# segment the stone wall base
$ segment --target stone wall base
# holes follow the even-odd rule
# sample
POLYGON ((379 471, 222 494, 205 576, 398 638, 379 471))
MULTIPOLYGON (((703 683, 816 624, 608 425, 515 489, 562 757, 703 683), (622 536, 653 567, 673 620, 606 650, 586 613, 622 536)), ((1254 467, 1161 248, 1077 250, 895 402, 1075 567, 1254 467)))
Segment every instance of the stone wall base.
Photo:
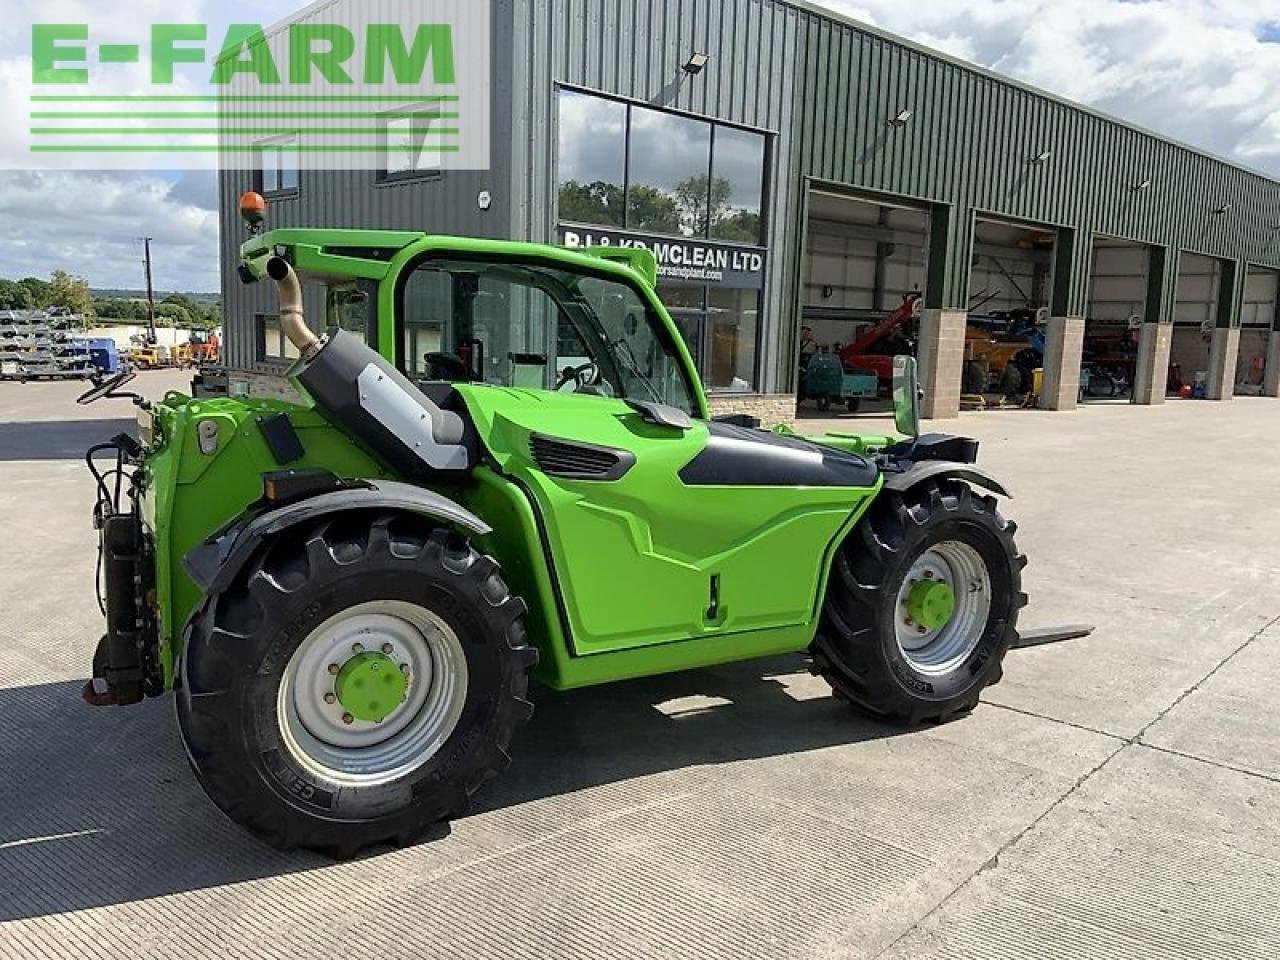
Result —
POLYGON ((244 370, 228 370, 229 395, 281 400, 297 404, 303 403, 301 397, 284 376, 244 370))
POLYGON ((792 394, 719 394, 709 396, 708 403, 712 417, 736 414, 744 414, 759 419, 765 429, 780 424, 794 425, 796 418, 796 397, 792 394))
POLYGON ((1040 406, 1045 409, 1062 411, 1075 409, 1078 403, 1085 321, 1080 317, 1050 317, 1046 331, 1045 352, 1043 360, 1044 376, 1040 406))
POLYGON ((1263 385, 1263 395, 1270 397, 1280 397, 1280 331, 1273 331, 1270 335, 1266 357, 1263 385))
POLYGON ((1230 400, 1234 395, 1240 332, 1240 328, 1215 328, 1212 337, 1206 398, 1213 400, 1230 400))
POLYGON ((964 311, 925 309, 921 318, 918 343, 918 379, 924 395, 921 414, 924 419, 949 419, 959 417, 965 345, 967 315, 964 311))
POLYGON ((1141 328, 1132 402, 1145 405, 1164 404, 1168 381, 1168 370, 1173 328, 1171 324, 1144 323, 1141 328))

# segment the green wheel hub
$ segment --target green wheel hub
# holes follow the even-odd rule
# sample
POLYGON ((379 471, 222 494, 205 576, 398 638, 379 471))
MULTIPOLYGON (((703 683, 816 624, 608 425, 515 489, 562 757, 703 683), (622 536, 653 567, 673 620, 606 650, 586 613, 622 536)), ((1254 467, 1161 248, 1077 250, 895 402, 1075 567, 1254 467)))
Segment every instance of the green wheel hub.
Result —
POLYGON ((352 657, 343 665, 336 677, 335 692, 340 703, 353 718, 378 724, 399 707, 407 696, 408 679, 391 658, 379 652, 363 652, 352 657))
POLYGON ((955 610, 956 600, 954 590, 949 584, 930 579, 920 581, 913 585, 908 596, 907 610, 911 620, 930 631, 939 629, 950 620, 955 610))

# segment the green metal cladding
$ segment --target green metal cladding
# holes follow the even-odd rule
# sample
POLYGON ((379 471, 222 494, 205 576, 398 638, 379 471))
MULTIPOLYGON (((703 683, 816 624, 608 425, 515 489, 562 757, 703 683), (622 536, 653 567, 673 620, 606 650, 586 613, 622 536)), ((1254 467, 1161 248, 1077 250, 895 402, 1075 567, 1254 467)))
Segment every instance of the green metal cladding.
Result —
POLYGON ((1155 319, 1170 321, 1178 251, 1197 252, 1230 262, 1280 268, 1280 183, 1243 168, 794 0, 504 0, 494 9, 511 14, 515 90, 526 91, 512 106, 515 236, 548 240, 554 234, 554 135, 554 92, 557 82, 772 131, 769 289, 763 343, 766 365, 785 380, 789 369, 802 249, 806 181, 927 204, 933 209, 929 306, 965 307, 974 216, 982 215, 1066 228, 1057 255, 1054 312, 1083 315, 1092 238, 1099 233, 1167 248, 1168 275, 1156 277, 1157 288, 1168 292, 1155 319), (695 50, 712 58, 700 75, 685 76, 680 67, 695 50), (907 124, 890 123, 901 108, 913 111, 907 124))
MULTIPOLYGON (((377 184, 372 172, 302 172, 299 195, 273 202, 272 225, 372 227, 544 242, 555 242, 556 88, 563 84, 750 127, 771 134, 766 240, 770 249, 760 345, 764 390, 784 389, 792 378, 807 183, 924 204, 932 211, 929 307, 965 307, 974 219, 978 214, 1064 228, 1056 257, 1054 311, 1081 316, 1087 300, 1087 265, 1094 235, 1102 234, 1153 244, 1152 290, 1164 292, 1146 319, 1170 321, 1179 254, 1187 250, 1235 263, 1237 276, 1250 264, 1280 270, 1280 182, 795 0, 492 0, 492 158, 488 171, 457 171, 403 185, 377 184), (702 72, 692 77, 680 68, 696 50, 711 56, 702 72), (474 203, 479 190, 492 191, 493 207, 482 213, 474 203), (890 123, 901 108, 913 111, 907 124, 890 123)), ((234 276, 239 230, 224 229, 224 292, 233 333, 227 341, 233 366, 254 369, 252 316, 272 309, 264 292, 240 287, 234 276)), ((236 224, 236 197, 252 183, 247 172, 222 173, 223 224, 236 224)), ((1229 298, 1229 323, 1238 322, 1238 296, 1229 298)))

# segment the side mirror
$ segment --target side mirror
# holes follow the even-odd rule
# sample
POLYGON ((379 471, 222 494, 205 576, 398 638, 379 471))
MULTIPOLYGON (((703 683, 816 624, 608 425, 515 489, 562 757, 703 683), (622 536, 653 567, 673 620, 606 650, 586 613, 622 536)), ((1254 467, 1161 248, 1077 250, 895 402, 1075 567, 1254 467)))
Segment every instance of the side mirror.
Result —
POLYGON ((917 366, 915 358, 907 355, 899 355, 894 358, 892 392, 896 431, 915 440, 920 434, 920 422, 919 403, 921 396, 917 374, 917 366))

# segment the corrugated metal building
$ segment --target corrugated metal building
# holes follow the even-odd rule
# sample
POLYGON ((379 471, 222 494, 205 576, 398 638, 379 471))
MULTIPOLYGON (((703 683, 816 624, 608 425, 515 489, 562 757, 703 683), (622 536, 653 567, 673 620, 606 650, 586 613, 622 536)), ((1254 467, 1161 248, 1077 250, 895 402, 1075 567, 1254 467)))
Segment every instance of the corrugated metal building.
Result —
POLYGON ((1140 403, 1163 400, 1170 359, 1204 371, 1210 396, 1229 397, 1236 384, 1275 395, 1280 366, 1275 335, 1280 243, 1280 182, 794 0, 492 0, 492 163, 486 172, 439 172, 410 163, 407 169, 342 173, 290 170, 287 155, 274 154, 255 173, 223 171, 221 182, 228 364, 258 389, 284 367, 271 324, 270 290, 241 287, 234 274, 238 195, 257 183, 272 198, 271 224, 376 227, 566 243, 646 243, 660 254, 662 295, 693 348, 710 391, 728 396, 716 406, 757 409, 795 390, 803 324, 819 349, 847 342, 915 289, 924 295, 917 344, 931 412, 947 416, 959 409, 967 312, 1021 309, 1046 315, 1043 404, 1059 409, 1075 405, 1081 356, 1100 342, 1128 345, 1130 390, 1140 403), (1250 357, 1240 355, 1241 328, 1250 357))

